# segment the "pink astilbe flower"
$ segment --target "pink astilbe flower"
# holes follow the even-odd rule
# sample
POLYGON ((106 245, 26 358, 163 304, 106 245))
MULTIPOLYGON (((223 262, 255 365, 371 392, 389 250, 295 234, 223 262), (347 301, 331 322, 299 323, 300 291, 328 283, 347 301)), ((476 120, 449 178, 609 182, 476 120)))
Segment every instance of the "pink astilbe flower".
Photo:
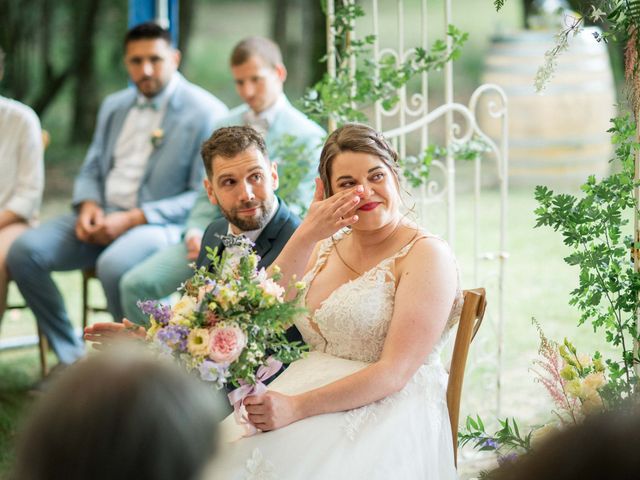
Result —
MULTIPOLYGON (((550 340, 545 336, 539 324, 534 320, 534 324, 537 328, 540 339, 540 345, 538 351, 541 358, 534 360, 533 363, 539 369, 533 368, 531 370, 536 376, 535 381, 541 383, 551 397, 558 408, 568 414, 573 422, 576 422, 575 412, 578 405, 578 400, 567 395, 566 387, 567 381, 561 377, 561 371, 563 367, 563 361, 559 351, 559 344, 550 340)), ((559 415, 562 422, 566 421, 559 415)))

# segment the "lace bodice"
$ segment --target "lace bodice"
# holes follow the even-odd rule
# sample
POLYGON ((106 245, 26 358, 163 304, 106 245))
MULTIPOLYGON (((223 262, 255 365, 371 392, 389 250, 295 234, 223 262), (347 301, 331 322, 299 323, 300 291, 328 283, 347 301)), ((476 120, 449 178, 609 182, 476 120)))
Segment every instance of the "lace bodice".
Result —
MULTIPOLYGON (((348 359, 369 362, 374 362, 380 357, 394 307, 396 280, 393 267, 396 260, 407 255, 417 240, 428 236, 422 233, 396 253, 385 259, 359 277, 341 285, 332 292, 315 311, 299 317, 296 322, 296 326, 311 349, 348 359)), ((441 348, 448 338, 452 326, 456 324, 459 318, 462 304, 462 295, 459 288, 446 326, 443 334, 425 363, 429 363, 439 356, 441 348)), ((308 287, 325 264, 333 246, 330 238, 321 243, 316 263, 303 279, 308 287)), ((341 240, 346 232, 342 231, 334 236, 336 241, 341 240)), ((305 290, 303 298, 307 298, 305 290)))

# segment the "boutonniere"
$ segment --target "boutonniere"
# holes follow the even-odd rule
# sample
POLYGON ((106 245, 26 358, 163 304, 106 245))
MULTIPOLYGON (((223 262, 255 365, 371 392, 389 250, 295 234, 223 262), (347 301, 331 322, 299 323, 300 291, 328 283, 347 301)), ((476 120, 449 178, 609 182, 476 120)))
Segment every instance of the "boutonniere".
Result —
POLYGON ((157 148, 162 145, 164 138, 164 130, 162 129, 156 129, 152 131, 150 140, 154 148, 157 148))

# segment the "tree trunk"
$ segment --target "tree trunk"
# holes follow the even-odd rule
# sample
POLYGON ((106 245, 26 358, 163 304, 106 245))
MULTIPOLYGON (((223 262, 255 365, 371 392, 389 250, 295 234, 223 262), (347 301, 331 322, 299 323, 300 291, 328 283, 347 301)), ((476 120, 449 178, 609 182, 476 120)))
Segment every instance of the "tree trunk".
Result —
POLYGON ((73 118, 70 141, 76 143, 86 142, 90 140, 99 103, 94 61, 95 51, 95 33, 97 29, 98 12, 100 5, 100 0, 84 0, 81 2, 77 2, 74 11, 74 20, 75 36, 73 62, 75 69, 75 77, 73 118))
POLYGON ((287 12, 289 5, 289 0, 272 0, 272 23, 271 27, 272 37, 279 46, 282 53, 285 65, 286 65, 289 60, 289 53, 287 31, 287 12))
POLYGON ((301 60, 307 64, 306 74, 304 80, 304 85, 308 87, 313 85, 321 80, 326 70, 326 63, 319 60, 326 55, 326 17, 322 9, 321 3, 317 0, 303 0, 303 36, 301 50, 301 60))
POLYGON ((192 29, 195 4, 195 0, 179 0, 179 31, 178 48, 182 53, 183 59, 186 57, 192 29))
POLYGON ((532 7, 534 2, 534 0, 523 0, 523 24, 526 29, 530 28, 530 26, 528 22, 528 18, 532 11, 532 7))

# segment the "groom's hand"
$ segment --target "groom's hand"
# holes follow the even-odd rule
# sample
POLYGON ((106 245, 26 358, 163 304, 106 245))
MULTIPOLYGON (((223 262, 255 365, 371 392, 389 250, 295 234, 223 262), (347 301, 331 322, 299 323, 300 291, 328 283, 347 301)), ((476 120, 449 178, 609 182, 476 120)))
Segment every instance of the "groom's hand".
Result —
POLYGON ((108 322, 100 322, 86 327, 84 331, 84 336, 85 340, 92 342, 95 349, 99 350, 103 350, 111 345, 115 342, 125 339, 144 339, 146 335, 145 329, 131 322, 125 318, 122 323, 108 322))
POLYGON ((248 414, 249 420, 255 427, 262 431, 269 431, 281 428, 302 418, 299 411, 295 397, 286 395, 273 391, 269 391, 262 395, 246 397, 244 405, 248 414))

